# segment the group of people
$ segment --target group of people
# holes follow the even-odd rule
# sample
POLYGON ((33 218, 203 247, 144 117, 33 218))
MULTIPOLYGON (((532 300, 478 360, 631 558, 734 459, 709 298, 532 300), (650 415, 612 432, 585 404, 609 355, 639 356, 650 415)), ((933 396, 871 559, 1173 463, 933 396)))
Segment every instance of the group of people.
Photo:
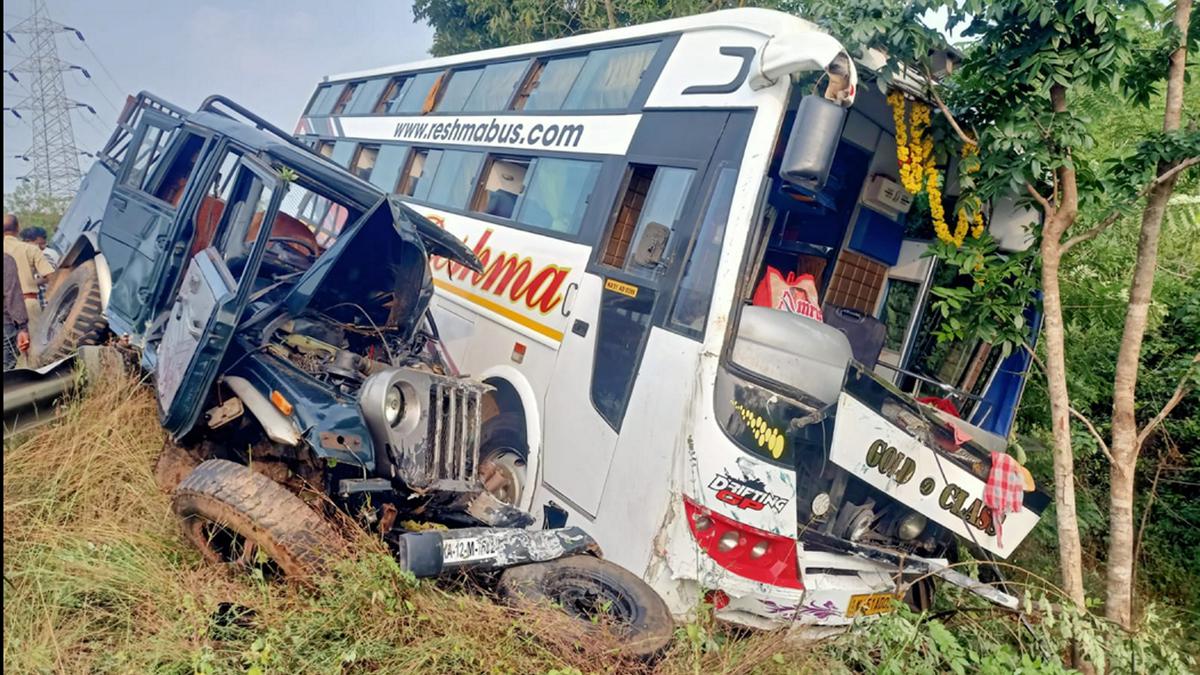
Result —
POLYGON ((3 220, 4 341, 3 352, 3 369, 7 371, 17 366, 23 355, 27 353, 30 345, 29 326, 42 312, 43 294, 53 278, 55 268, 51 258, 54 252, 46 250, 47 234, 44 229, 35 227, 21 229, 17 217, 12 214, 5 214, 3 220))

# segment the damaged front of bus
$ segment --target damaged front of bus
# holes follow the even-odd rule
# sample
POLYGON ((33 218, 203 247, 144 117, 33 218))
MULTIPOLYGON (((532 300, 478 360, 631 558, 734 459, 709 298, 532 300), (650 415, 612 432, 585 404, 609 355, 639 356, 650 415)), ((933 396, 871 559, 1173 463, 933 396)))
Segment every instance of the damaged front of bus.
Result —
MULTIPOLYGON (((754 213, 736 284, 738 291, 718 353, 711 356, 711 395, 698 404, 682 477, 682 507, 667 526, 664 580, 703 595, 721 619, 766 629, 788 624, 835 627, 893 609, 897 600, 928 609, 937 582, 947 581, 1011 609, 1019 606, 991 565, 985 582, 956 570, 962 549, 982 559, 1007 558, 1035 526, 1049 500, 1007 450, 1029 358, 977 341, 936 347, 929 303, 938 265, 928 252, 930 238, 915 236, 921 216, 899 184, 895 126, 889 127, 888 90, 874 82, 858 87, 853 69, 842 69, 848 78, 826 77, 828 89, 819 97, 811 80, 794 83, 763 193, 754 213), (794 297, 803 278, 820 297, 794 297), (789 288, 781 296, 771 284, 789 288)), ((988 219, 1010 224, 1019 219, 995 206, 988 219)), ((1029 341, 1036 339, 1039 320, 1030 297, 1029 341)), ((909 82, 905 95, 917 101, 926 87, 909 82)))

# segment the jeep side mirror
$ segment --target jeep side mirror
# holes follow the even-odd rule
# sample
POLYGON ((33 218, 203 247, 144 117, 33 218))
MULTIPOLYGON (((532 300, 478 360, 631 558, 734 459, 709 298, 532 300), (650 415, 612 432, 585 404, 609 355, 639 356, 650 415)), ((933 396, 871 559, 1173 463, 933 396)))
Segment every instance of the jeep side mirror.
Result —
POLYGON ((780 177, 787 182, 810 191, 818 191, 824 187, 837 149, 848 110, 831 101, 816 95, 809 95, 801 98, 780 168, 780 177))

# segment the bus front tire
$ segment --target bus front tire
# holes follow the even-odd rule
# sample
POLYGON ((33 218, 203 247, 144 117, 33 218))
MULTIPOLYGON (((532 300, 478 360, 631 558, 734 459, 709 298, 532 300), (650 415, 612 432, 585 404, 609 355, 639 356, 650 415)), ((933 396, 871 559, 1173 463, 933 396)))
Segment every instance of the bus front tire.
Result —
POLYGON ((612 562, 587 555, 575 555, 546 562, 525 564, 506 569, 501 575, 497 587, 498 594, 507 604, 533 603, 554 605, 576 619, 586 635, 602 629, 604 618, 611 622, 613 630, 622 636, 622 654, 642 659, 654 659, 669 646, 674 634, 674 623, 668 607, 659 595, 640 578, 612 562))

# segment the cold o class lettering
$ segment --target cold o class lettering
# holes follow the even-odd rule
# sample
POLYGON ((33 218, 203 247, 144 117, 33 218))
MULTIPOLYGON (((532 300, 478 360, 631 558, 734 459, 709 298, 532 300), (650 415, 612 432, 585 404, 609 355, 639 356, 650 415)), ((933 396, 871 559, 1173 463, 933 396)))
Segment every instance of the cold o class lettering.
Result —
POLYGON ((868 449, 866 456, 866 463, 868 467, 875 468, 882 474, 889 477, 897 483, 903 485, 912 479, 915 473, 916 467, 915 461, 893 446, 889 446, 884 440, 880 439, 873 442, 868 449))

